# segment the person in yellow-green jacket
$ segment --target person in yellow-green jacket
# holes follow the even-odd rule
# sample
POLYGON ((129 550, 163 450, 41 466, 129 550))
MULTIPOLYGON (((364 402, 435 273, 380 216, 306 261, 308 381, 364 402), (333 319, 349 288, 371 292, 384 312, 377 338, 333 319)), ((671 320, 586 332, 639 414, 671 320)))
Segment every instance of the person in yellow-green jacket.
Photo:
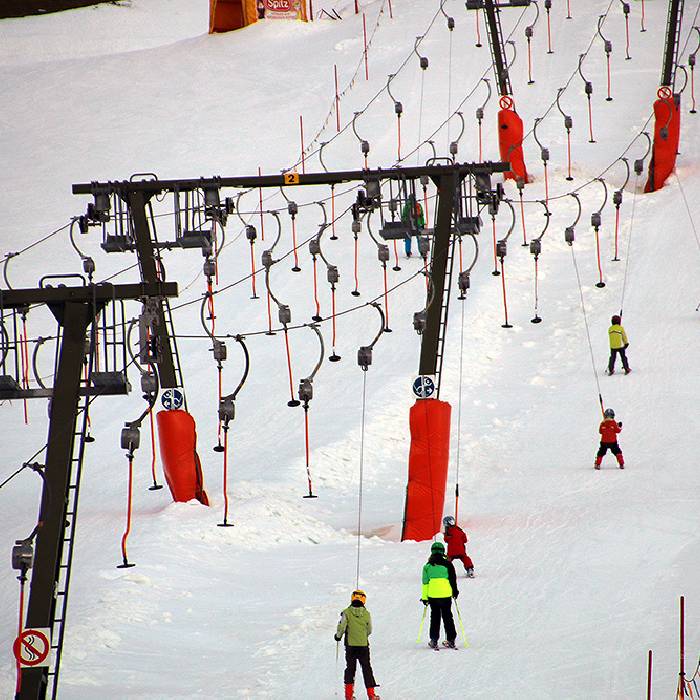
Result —
POLYGON ((611 325, 608 331, 610 348, 611 352, 608 367, 608 375, 614 374, 614 369, 617 353, 621 358, 623 367, 625 374, 629 374, 630 369, 626 355, 626 350, 629 344, 625 330, 621 324, 621 315, 613 315, 611 319, 611 325))
POLYGON ((380 700, 379 696, 375 694, 376 683, 370 662, 369 642, 368 638, 372 631, 371 615, 365 607, 366 593, 359 589, 352 592, 350 606, 342 611, 334 638, 338 642, 344 638, 346 664, 346 668, 344 673, 345 695, 346 700, 352 700, 357 662, 361 666, 368 699, 380 700))
POLYGON ((449 648, 455 648, 456 630, 451 608, 452 598, 457 598, 459 594, 455 569, 453 565, 445 555, 445 548, 442 542, 434 542, 431 547, 431 555, 422 572, 422 590, 421 601, 425 606, 430 605, 431 612, 430 621, 430 647, 437 650, 440 633, 441 619, 444 626, 446 639, 442 645, 449 648))

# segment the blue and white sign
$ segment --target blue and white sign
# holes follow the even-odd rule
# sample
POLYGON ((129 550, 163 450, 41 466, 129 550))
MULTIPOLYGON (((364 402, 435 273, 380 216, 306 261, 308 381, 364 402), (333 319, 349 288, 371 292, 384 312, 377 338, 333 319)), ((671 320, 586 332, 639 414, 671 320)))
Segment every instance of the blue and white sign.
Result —
POLYGON ((434 379, 428 375, 420 375, 415 380, 413 384, 413 392, 416 397, 423 399, 432 398, 436 390, 434 379))
POLYGON ((168 389, 163 392, 161 398, 162 406, 167 410, 178 410, 184 405, 184 396, 181 390, 174 388, 176 389, 168 389))

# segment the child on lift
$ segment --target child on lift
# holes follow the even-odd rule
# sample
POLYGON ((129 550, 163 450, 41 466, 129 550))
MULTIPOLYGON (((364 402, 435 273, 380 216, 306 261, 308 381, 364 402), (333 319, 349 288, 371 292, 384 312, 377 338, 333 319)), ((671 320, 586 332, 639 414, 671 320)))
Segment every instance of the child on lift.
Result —
POLYGON ((460 527, 456 525, 454 517, 450 516, 443 517, 444 533, 444 539, 447 546, 447 556, 449 561, 459 560, 463 564, 467 578, 474 578, 474 566, 472 560, 466 552, 467 535, 460 527))
POLYGON ((613 409, 607 408, 604 412, 604 418, 600 425, 599 430, 601 437, 600 447, 597 454, 594 464, 594 469, 599 470, 603 457, 609 449, 617 459, 620 469, 624 469, 624 458, 617 440, 617 436, 621 431, 623 423, 615 421, 615 413, 613 409))

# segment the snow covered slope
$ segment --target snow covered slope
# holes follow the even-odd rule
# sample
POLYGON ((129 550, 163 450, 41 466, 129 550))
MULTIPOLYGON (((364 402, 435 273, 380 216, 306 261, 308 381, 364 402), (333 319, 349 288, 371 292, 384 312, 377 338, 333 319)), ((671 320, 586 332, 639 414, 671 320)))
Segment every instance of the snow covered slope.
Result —
MULTIPOLYGON (((461 581, 459 602, 471 648, 435 656, 415 641, 422 612, 419 577, 429 543, 399 543, 409 441, 407 420, 420 343, 412 328, 412 314, 425 304, 421 276, 389 295, 391 333, 379 339, 368 375, 360 577, 374 620, 372 660, 383 699, 506 697, 626 700, 644 696, 646 651, 655 650, 655 693, 673 693, 677 678, 677 600, 686 594, 688 659, 700 651, 699 519, 697 509, 699 248, 675 177, 658 193, 642 196, 643 178, 630 178, 621 208, 620 263, 613 258, 614 207, 607 201, 601 236, 606 288, 595 288, 598 272, 590 214, 603 204, 603 187, 595 181, 579 191, 583 209, 574 244, 602 395, 622 422, 627 469, 592 470, 600 411, 572 254, 562 235, 578 213, 570 192, 604 173, 611 191, 622 186, 626 169, 617 157, 642 158, 646 143, 641 137, 658 87, 666 8, 660 0, 646 2, 646 33, 639 32, 640 3, 632 3, 630 56, 625 61, 625 23, 619 2, 571 0, 573 20, 560 0, 551 11, 554 54, 548 55, 544 12, 534 31, 533 84, 529 86, 524 28, 534 20, 534 9, 504 11, 501 21, 519 49, 511 71, 516 103, 528 129, 547 112, 537 135, 549 151, 550 220, 540 260, 539 325, 533 325, 534 266, 517 219, 506 262, 510 330, 504 329, 501 281, 492 275, 491 224, 486 220, 468 300, 452 302, 442 397, 453 405, 453 444, 446 513, 452 513, 459 441, 460 521, 467 531, 478 578, 461 581), (626 268, 624 311, 633 374, 604 377, 609 317, 621 309, 626 268), (593 41, 582 70, 593 83, 594 144, 589 144, 587 104, 577 66, 607 11, 602 33, 613 41, 612 102, 606 102, 606 61, 600 36, 593 41), (566 135, 553 98, 571 80, 560 104, 573 118, 574 182, 566 182, 566 135), (461 435, 457 432, 461 313, 464 317, 461 435)), ((93 403, 93 434, 85 466, 59 698, 330 698, 340 694, 343 673, 331 634, 355 584, 363 373, 355 364, 356 348, 371 341, 379 325, 376 311, 366 307, 338 318, 339 364, 325 362, 316 379, 310 420, 315 500, 302 500, 306 487, 302 411, 286 407, 289 391, 283 336, 250 335, 268 328, 265 300, 251 300, 248 280, 216 297, 217 332, 247 334, 253 364, 232 425, 229 483, 233 528, 222 529, 221 456, 211 450, 217 439, 215 368, 206 338, 181 339, 186 384, 212 507, 171 503, 167 489, 151 493, 147 429, 137 456, 134 523, 128 549, 135 569, 116 569, 125 514, 127 464, 117 440, 122 423, 143 410, 138 393, 93 403)), ((386 2, 362 2, 371 38, 368 82, 363 75, 361 17, 353 16, 350 2, 314 3, 343 12, 344 20, 303 24, 266 22, 228 35, 207 36, 207 3, 188 0, 133 0, 129 4, 0 22, 1 253, 17 251, 84 211, 87 199, 71 196, 70 184, 154 172, 163 178, 277 173, 299 158, 299 115, 303 115, 307 146, 322 126, 333 103, 333 64, 339 71, 343 126, 358 112, 357 132, 371 143, 369 166, 391 166, 398 155, 393 104, 383 88, 393 72, 392 92, 402 103, 402 157, 431 135, 440 156, 460 130, 457 108, 467 121, 458 158, 478 159, 477 109, 487 96, 482 77, 492 79, 488 46, 475 48, 475 19, 458 0, 443 3, 457 25, 451 35, 436 0, 392 0, 393 20, 386 2), (413 47, 417 36, 431 66, 422 74, 413 47)), ((10 697, 15 682, 10 648, 16 629, 18 587, 8 561, 12 543, 34 527, 40 480, 26 470, 0 492, 0 677, 0 695, 10 697)), ((2 480, 46 440, 46 406, 35 400, 25 428, 21 403, 2 405, 2 480)), ((11 261, 7 273, 13 287, 34 286, 43 274, 76 271, 79 262, 64 231, 11 261)), ((179 282, 182 300, 196 302, 174 312, 178 334, 200 335, 201 255, 181 250, 166 255, 168 278, 179 282)), ((305 245, 298 250, 302 274, 292 274, 290 257, 272 269, 272 283, 299 323, 313 314, 310 256, 305 245)), ((685 94, 678 175, 695 217, 699 210, 698 138, 685 94)), ((325 253, 340 268, 339 311, 355 305, 352 237, 346 216, 325 253)), ((231 284, 249 272, 249 248, 237 217, 230 218, 218 286, 231 284)), ((348 126, 322 153, 328 169, 358 169, 363 165, 358 142, 348 126)), ((360 304, 379 295, 384 285, 372 242, 363 234, 360 244, 360 304)), ((316 234, 328 188, 299 192, 298 239, 316 234)), ((314 368, 319 348, 311 329, 290 333, 295 382, 314 368)), ((103 279, 134 263, 129 255, 105 255, 93 233, 80 241, 103 279)), ((524 152, 535 181, 525 189, 527 201, 545 198, 539 148, 530 135, 524 152)), ((497 160, 495 96, 485 107, 484 158, 497 160)), ((524 204, 528 240, 545 227, 541 204, 524 204)), ((236 386, 243 365, 231 340, 224 386, 236 386)), ((414 256, 389 273, 391 286, 415 274, 421 262, 414 256)), ((31 337, 52 332, 47 318, 33 311, 28 322, 31 337)), ((687 2, 683 47, 700 2, 687 2)), ((497 221, 499 238, 508 231, 510 216, 505 206, 497 221)), ((287 208, 280 194, 270 191, 264 207, 287 208)), ((330 292, 321 284, 322 315, 330 314, 330 292)), ((241 198, 243 211, 256 210, 257 193, 241 198)), ((282 246, 291 250, 291 229, 285 213, 282 246)), ((425 145, 405 163, 424 161, 432 151, 425 145)), ((350 191, 336 199, 338 213, 354 198, 350 191)), ((335 114, 318 140, 335 136, 335 114)), ((322 169, 317 156, 308 157, 306 172, 322 169)), ((129 269, 115 280, 134 281, 139 273, 129 269)))

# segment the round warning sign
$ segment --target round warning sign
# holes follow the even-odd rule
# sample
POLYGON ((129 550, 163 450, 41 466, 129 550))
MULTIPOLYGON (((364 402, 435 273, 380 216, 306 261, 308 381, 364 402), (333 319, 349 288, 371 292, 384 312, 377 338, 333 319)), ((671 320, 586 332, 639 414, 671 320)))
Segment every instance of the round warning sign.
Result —
POLYGON ((432 397, 436 389, 434 381, 431 376, 425 375, 420 375, 415 380, 413 384, 413 391, 416 396, 423 399, 432 397))
POLYGON ((48 658, 50 650, 50 644, 49 639, 50 631, 47 629, 25 629, 15 640, 13 647, 13 652, 16 659, 22 666, 30 667, 49 666, 48 658))
POLYGON ((161 403, 166 410, 178 410, 183 406, 184 400, 184 394, 178 389, 166 389, 161 396, 161 403))

